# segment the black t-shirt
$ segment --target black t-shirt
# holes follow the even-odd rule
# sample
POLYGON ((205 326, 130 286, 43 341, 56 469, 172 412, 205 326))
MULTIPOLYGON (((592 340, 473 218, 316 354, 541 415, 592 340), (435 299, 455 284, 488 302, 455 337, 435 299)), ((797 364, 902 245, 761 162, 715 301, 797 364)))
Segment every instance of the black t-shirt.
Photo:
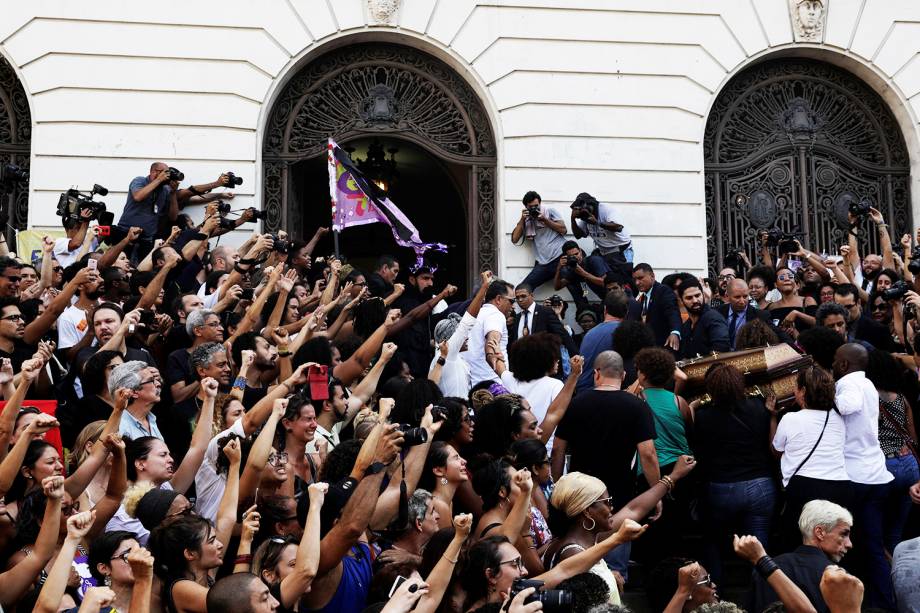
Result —
POLYGON ((638 443, 657 438, 652 411, 644 401, 625 391, 607 391, 589 390, 579 394, 571 403, 558 427, 556 436, 567 442, 567 453, 571 454, 570 471, 580 471, 602 479, 618 508, 632 499, 635 488, 635 473, 631 466, 638 443))
POLYGON ((190 347, 192 343, 191 339, 188 335, 184 323, 176 323, 170 330, 167 335, 165 343, 167 355, 179 349, 186 349, 190 347))
POLYGON ((10 359, 15 374, 21 372, 21 367, 23 362, 32 358, 37 350, 37 345, 29 345, 21 340, 15 340, 12 353, 0 350, 0 358, 5 358, 10 359))
POLYGON ((699 464, 697 470, 705 481, 729 483, 771 476, 772 459, 769 451, 770 439, 770 416, 761 400, 749 397, 732 410, 714 405, 706 405, 697 410, 694 417, 694 455, 699 464))
POLYGON ((169 354, 164 377, 167 386, 171 386, 176 383, 181 382, 188 384, 193 382, 198 379, 191 367, 189 360, 190 354, 186 349, 179 349, 169 354))
POLYGON ((72 448, 74 442, 82 429, 94 421, 108 419, 113 410, 112 406, 94 394, 84 397, 75 403, 67 403, 60 408, 56 415, 61 425, 61 431, 62 441, 65 447, 72 448))

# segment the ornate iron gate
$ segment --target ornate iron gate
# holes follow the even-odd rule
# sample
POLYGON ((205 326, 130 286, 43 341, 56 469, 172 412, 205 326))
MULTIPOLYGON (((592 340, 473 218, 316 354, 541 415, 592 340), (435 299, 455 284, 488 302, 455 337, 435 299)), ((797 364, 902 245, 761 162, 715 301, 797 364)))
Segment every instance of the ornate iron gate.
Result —
POLYGON ((356 43, 326 53, 303 67, 284 87, 273 106, 263 144, 263 208, 267 211, 266 230, 273 231, 283 227, 298 232, 302 226, 303 207, 291 192, 289 170, 292 164, 315 157, 325 151, 328 137, 334 137, 341 143, 358 136, 395 135, 415 143, 442 159, 468 168, 469 194, 466 211, 469 254, 468 269, 473 280, 481 269, 496 269, 495 211, 496 147, 487 113, 471 87, 451 68, 436 58, 410 47, 385 43, 356 43))
MULTIPOLYGON (((0 165, 14 164, 27 171, 30 163, 31 116, 26 96, 23 87, 11 66, 4 58, 0 57, 0 165)), ((28 223, 28 184, 14 184, 11 194, 0 191, 0 205, 9 215, 9 224, 18 230, 25 229, 28 223)), ((5 227, 0 230, 11 235, 9 228, 5 227)), ((9 244, 13 246, 12 235, 8 237, 9 244)))
MULTIPOLYGON (((900 129, 884 101, 859 79, 844 70, 813 60, 777 60, 760 64, 736 76, 720 94, 707 121, 704 148, 709 269, 714 273, 721 265, 725 252, 742 247, 750 254, 754 249, 758 231, 777 227, 798 234, 805 247, 818 252, 834 253, 847 240, 847 212, 850 202, 866 199, 884 214, 895 243, 903 233, 911 233, 908 154, 900 129)), ((876 233, 867 231, 871 250, 878 250, 876 233)))

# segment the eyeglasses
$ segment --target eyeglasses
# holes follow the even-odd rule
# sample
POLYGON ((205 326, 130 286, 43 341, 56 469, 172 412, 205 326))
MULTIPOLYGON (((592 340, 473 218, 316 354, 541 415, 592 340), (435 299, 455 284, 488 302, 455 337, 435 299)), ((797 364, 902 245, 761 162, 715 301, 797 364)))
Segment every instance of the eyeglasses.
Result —
POLYGON ((781 274, 777 275, 777 280, 794 280, 794 276, 795 275, 786 273, 787 274, 781 274))
POLYGON ((24 319, 22 315, 23 314, 11 314, 11 315, 0 317, 0 320, 10 321, 13 322, 17 321, 21 321, 24 319))
POLYGON ((354 282, 351 284, 355 287, 362 287, 367 285, 367 283, 365 282, 354 282))
POLYGON ((701 585, 705 585, 708 587, 712 587, 713 583, 709 574, 707 574, 706 577, 701 580, 696 582, 695 585, 699 586, 701 585))
POLYGON ((152 383, 156 383, 160 381, 160 380, 156 378, 152 378, 147 380, 141 381, 141 382, 139 387, 143 387, 145 385, 152 383))
POLYGON ((222 327, 222 323, 218 321, 217 322, 213 322, 202 324, 205 326, 216 328, 222 327))
POLYGON ((853 302, 855 303, 852 304, 840 305, 847 309, 852 309, 858 306, 858 303, 853 302))
POLYGON ((111 561, 120 560, 128 564, 128 557, 132 550, 126 550, 118 554, 116 554, 109 560, 111 561))
POLYGON ((517 567, 518 571, 524 571, 524 564, 521 556, 511 560, 500 562, 498 566, 508 565, 512 565, 517 567))
POLYGON ((274 453, 270 455, 267 462, 273 466, 279 466, 283 464, 287 464, 289 457, 287 452, 282 452, 280 453, 274 453))
POLYGON ((52 270, 54 272, 63 272, 64 268, 61 266, 55 266, 57 267, 53 267, 52 270))
POLYGON ((600 503, 605 504, 609 508, 613 509, 613 503, 612 496, 596 500, 593 504, 597 504, 600 503))
POLYGON ((719 275, 718 278, 720 280, 725 280, 732 279, 736 278, 736 275, 732 274, 725 274, 723 275, 719 275))

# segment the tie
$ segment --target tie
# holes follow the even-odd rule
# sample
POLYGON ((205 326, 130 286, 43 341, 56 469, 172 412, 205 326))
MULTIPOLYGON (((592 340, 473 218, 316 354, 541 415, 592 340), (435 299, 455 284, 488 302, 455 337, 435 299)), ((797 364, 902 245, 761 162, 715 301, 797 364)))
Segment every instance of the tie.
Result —
POLYGON ((738 315, 733 309, 729 323, 729 340, 731 349, 734 350, 735 346, 736 327, 738 315))
POLYGON ((523 314, 524 314, 524 323, 523 325, 522 336, 526 336, 530 334, 529 325, 529 310, 525 310, 523 314))
POLYGON ((646 293, 641 293, 639 297, 640 298, 641 314, 641 318, 644 323, 647 315, 647 308, 648 298, 646 293))

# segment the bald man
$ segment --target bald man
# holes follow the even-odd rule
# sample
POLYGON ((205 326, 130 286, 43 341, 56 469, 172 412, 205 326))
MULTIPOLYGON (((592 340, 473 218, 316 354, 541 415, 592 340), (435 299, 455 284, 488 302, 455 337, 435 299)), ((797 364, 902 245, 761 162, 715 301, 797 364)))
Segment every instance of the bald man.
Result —
POLYGON ((758 318, 769 325, 770 321, 767 310, 757 309, 750 301, 750 290, 745 280, 740 278, 734 278, 727 283, 725 293, 726 302, 717 308, 718 312, 728 321, 730 347, 733 352, 736 348, 736 340, 738 331, 748 322, 758 318))
POLYGON ((861 555, 853 556, 866 564, 863 576, 867 581, 869 605, 894 610, 894 596, 890 575, 891 567, 884 548, 884 519, 889 483, 895 478, 887 471, 885 455, 880 446, 878 436, 879 408, 879 395, 874 385, 864 376, 869 358, 868 350, 861 344, 847 342, 836 351, 833 364, 836 387, 835 397, 837 410, 842 414, 846 427, 846 436, 844 446, 845 467, 853 486, 853 509, 856 547, 861 550, 861 555))

